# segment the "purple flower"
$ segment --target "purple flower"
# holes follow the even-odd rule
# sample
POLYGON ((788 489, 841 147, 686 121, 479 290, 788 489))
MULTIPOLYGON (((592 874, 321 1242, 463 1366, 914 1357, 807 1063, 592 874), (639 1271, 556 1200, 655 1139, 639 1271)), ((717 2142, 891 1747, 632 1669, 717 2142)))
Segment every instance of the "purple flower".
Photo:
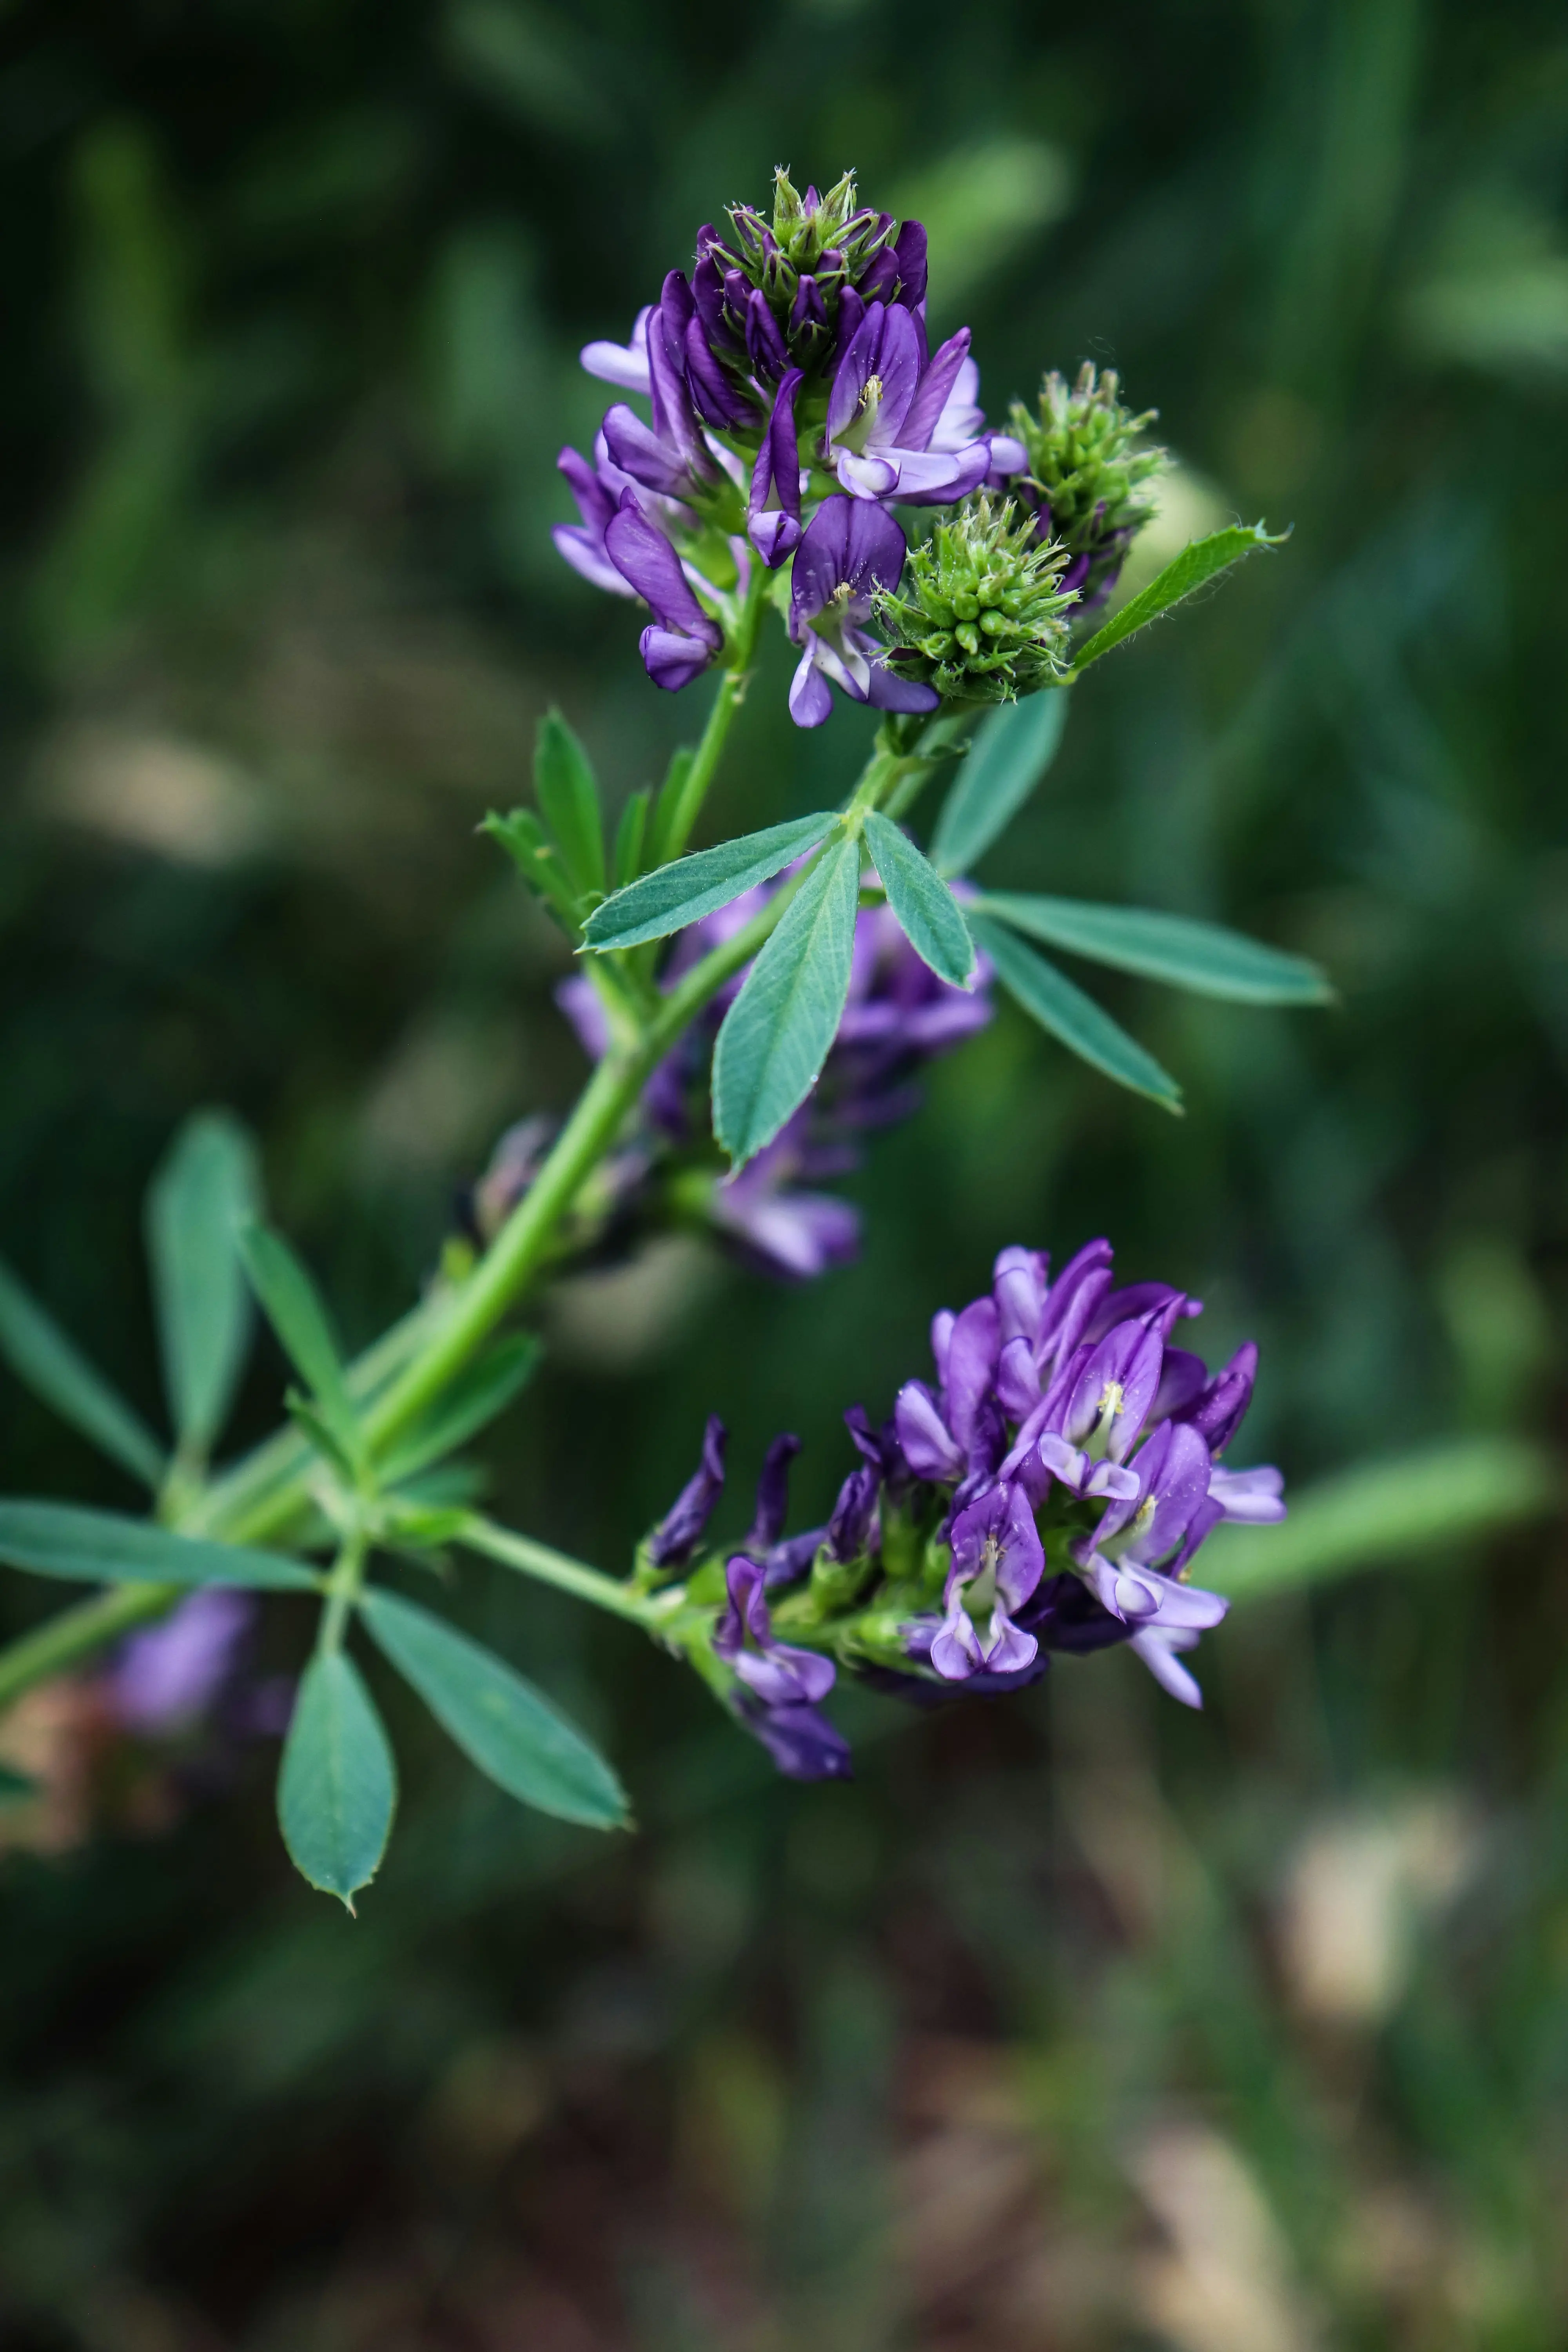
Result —
POLYGON ((957 1483, 982 1466, 976 1452, 989 1451, 994 1441, 994 1417, 987 1414, 997 1354, 998 1318, 994 1301, 984 1297, 955 1317, 944 1310, 933 1318, 931 1337, 942 1391, 936 1396, 923 1381, 910 1381, 899 1392, 895 1405, 895 1427, 904 1457, 914 1475, 933 1483, 957 1483))
POLYGON ((1225 1518, 1249 1524, 1273 1524, 1288 1516, 1282 1495, 1283 1475, 1276 1467, 1259 1466, 1244 1472, 1215 1468, 1210 1476, 1210 1499, 1220 1506, 1225 1518))
POLYGON ((707 1211, 714 1227, 738 1244, 743 1255, 764 1270, 789 1281, 809 1280, 837 1265, 851 1263, 858 1251, 860 1223, 856 1208, 832 1195, 793 1188, 792 1179, 808 1170, 813 1159, 807 1141, 812 1112, 809 1104, 793 1118, 780 1136, 741 1171, 713 1184, 707 1211))
POLYGON ((607 341, 592 341, 580 352, 581 364, 588 373, 625 389, 649 395, 652 389, 647 350, 647 329, 653 311, 648 305, 638 310, 627 345, 620 346, 607 341))
POLYGON ((886 648, 864 631, 877 591, 896 588, 907 551, 903 533, 891 517, 877 505, 837 495, 826 499, 806 527, 795 557, 789 630, 793 642, 805 647, 790 690, 790 713, 799 726, 816 726, 831 714, 830 677, 857 701, 896 711, 930 711, 941 699, 931 688, 900 678, 883 666, 886 648))
POLYGON ((949 417, 947 408, 969 352, 970 331, 963 329, 926 361, 922 329, 910 310, 873 299, 838 361, 829 397, 824 453, 845 491, 859 500, 897 499, 905 503, 952 503, 981 486, 991 468, 991 444, 984 437, 960 439, 956 428, 968 414, 964 403, 949 417), (939 426, 945 425, 952 446, 933 446, 939 426))
POLYGON ((758 452, 751 481, 747 529, 752 543, 770 569, 781 565, 800 543, 803 475, 799 461, 795 418, 795 399, 803 379, 800 370, 790 370, 780 382, 766 431, 758 452))
POLYGON ((631 478, 614 464, 602 431, 596 438, 593 466, 573 448, 563 447, 556 464, 573 489, 582 518, 580 525, 554 525, 551 533, 558 552, 578 573, 595 585, 618 596, 632 598, 637 592, 612 562, 605 547, 605 530, 619 509, 621 496, 632 487, 631 478))
POLYGON ((1044 1553, 1028 1500, 1020 1487, 997 1486, 958 1514, 952 1527, 952 1558, 944 1590, 942 1623, 930 1645, 931 1664, 945 1681, 962 1681, 981 1670, 1011 1674, 1030 1665, 1037 1654, 1037 1639, 1013 1622, 1014 1612, 1030 1599, 1043 1573, 1044 1553))
POLYGON ((605 532, 605 551, 620 574, 652 608, 656 619, 642 634, 639 650, 651 680, 667 690, 677 691, 697 677, 723 646, 723 632, 699 603, 671 542, 647 516, 634 491, 628 489, 605 532))
POLYGON ((770 1707, 744 1694, 736 1702, 737 1717, 766 1748, 777 1769, 787 1778, 806 1781, 853 1777, 851 1752, 844 1738, 813 1706, 796 1703, 770 1707))
POLYGON ((859 1558, 866 1550, 877 1508, 880 1484, 879 1471, 864 1462, 844 1480, 828 1523, 826 1542, 826 1554, 835 1562, 845 1566, 859 1558))
POLYGON ((216 1586, 192 1592, 160 1624, 128 1638, 106 1676, 107 1694, 114 1712, 124 1727, 140 1734, 160 1734, 188 1727, 207 1712, 233 1675, 257 1617, 254 1597, 237 1590, 216 1586))
POLYGON ((712 1635, 713 1651, 767 1708, 799 1705, 813 1706, 826 1696, 837 1678, 833 1661, 825 1655, 775 1641, 765 1594, 763 1570, 753 1560, 740 1553, 730 1559, 726 1569, 727 1608, 712 1635))
POLYGON ((653 1566, 659 1569, 686 1566, 699 1543, 724 1486, 725 1426, 716 1415, 708 1417, 699 1468, 678 1496, 668 1514, 647 1539, 647 1554, 653 1566))
POLYGON ((744 1541, 743 1549, 753 1558, 763 1559, 781 1538, 787 1510, 789 1472, 792 1462, 800 1450, 800 1439, 793 1433, 782 1433, 770 1444, 759 1478, 752 1525, 744 1541))

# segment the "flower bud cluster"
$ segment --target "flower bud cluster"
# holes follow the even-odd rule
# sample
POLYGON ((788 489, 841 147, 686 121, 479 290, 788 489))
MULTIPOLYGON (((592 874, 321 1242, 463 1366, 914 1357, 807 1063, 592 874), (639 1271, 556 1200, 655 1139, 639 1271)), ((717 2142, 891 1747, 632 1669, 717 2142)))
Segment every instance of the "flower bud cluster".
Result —
POLYGON ((1193 1556, 1223 1519, 1267 1524, 1286 1514, 1277 1469, 1233 1470, 1224 1461, 1250 1402, 1258 1350, 1246 1344, 1215 1373, 1172 1335, 1202 1304, 1162 1282, 1116 1287, 1109 1243, 1089 1243, 1053 1276, 1046 1255, 1023 1247, 1000 1253, 990 1289, 958 1314, 940 1313, 931 1325, 936 1382, 907 1381, 880 1430, 858 1407, 845 1417, 862 1460, 846 1481, 827 1525, 784 1538, 784 1480, 796 1441, 783 1437, 770 1452, 752 1531, 726 1558, 701 1546, 723 1479, 721 1424, 710 1422, 701 1470, 642 1550, 645 1583, 682 1581, 691 1612, 680 1637, 787 1774, 812 1779, 848 1769, 845 1743, 816 1709, 838 1665, 923 1701, 952 1686, 998 1694, 1037 1680, 1054 1650, 1086 1652, 1126 1642, 1174 1698, 1198 1707, 1202 1695, 1183 1657, 1226 1613, 1226 1601, 1189 1582, 1193 1556))
POLYGON ((1010 418, 1013 435, 1026 451, 1025 478, 1008 485, 1036 514, 1037 534, 1064 547, 1068 558, 1060 584, 1079 597, 1079 612, 1091 611, 1109 596, 1136 532, 1153 516, 1154 504, 1146 490, 1168 465, 1164 450, 1143 445, 1142 437, 1158 412, 1132 415, 1121 402, 1118 374, 1085 364, 1073 385, 1054 370, 1045 376, 1034 414, 1023 403, 1014 403, 1010 418))
POLYGON ((888 665, 900 675, 929 684, 943 700, 1002 702, 1051 685, 1065 674, 1075 592, 1061 585, 1068 558, 1066 549, 1038 538, 1036 519, 1012 502, 982 491, 910 550, 900 586, 876 598, 875 614, 892 646, 888 665))

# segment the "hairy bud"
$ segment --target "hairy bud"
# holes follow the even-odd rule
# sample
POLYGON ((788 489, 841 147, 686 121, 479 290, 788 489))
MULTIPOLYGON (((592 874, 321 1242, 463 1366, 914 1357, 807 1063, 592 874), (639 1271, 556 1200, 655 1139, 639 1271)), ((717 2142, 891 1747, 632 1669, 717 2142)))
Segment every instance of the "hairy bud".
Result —
POLYGON ((929 540, 910 549, 899 588, 877 598, 877 614, 892 647, 887 660, 897 674, 930 685, 947 700, 1003 702, 1047 686, 1064 675, 1073 592, 1062 584, 1068 551, 1038 539, 1036 519, 1013 503, 982 493, 936 526, 929 540))
POLYGON ((1146 489, 1169 462, 1163 449, 1140 445, 1157 411, 1133 415, 1120 401, 1118 375, 1086 363, 1073 385, 1054 370, 1044 377, 1036 413, 1016 403, 1010 415, 1011 431, 1028 455, 1027 476, 1011 486, 1039 518, 1038 530, 1065 548, 1068 561, 1063 584, 1078 593, 1080 610, 1096 605, 1109 593, 1134 535, 1155 511, 1146 489))

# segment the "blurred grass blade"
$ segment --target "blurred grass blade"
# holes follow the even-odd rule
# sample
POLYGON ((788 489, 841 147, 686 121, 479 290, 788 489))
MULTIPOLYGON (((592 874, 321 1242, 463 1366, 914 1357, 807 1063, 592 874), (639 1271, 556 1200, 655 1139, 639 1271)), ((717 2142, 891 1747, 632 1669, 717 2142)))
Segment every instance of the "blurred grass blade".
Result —
POLYGON ((971 929, 980 947, 989 956, 1003 984, 1027 1013, 1076 1055, 1110 1077, 1179 1116, 1183 1109, 1180 1087, 1158 1063, 1106 1013, 1047 961, 993 919, 971 914, 971 929))
POLYGON ((950 985, 968 989, 973 985, 976 969, 973 946, 963 915, 946 883, 896 824, 874 811, 866 819, 866 839, 892 911, 911 947, 934 973, 950 985))
POLYGON ((312 1886, 336 1895, 353 1911, 353 1895, 371 1881, 385 1851, 396 1800, 395 1765, 381 1718, 357 1670, 346 1655, 336 1651, 313 1657, 301 1679, 282 1756, 278 1789, 278 1815, 286 1847, 295 1865, 312 1886))
POLYGON ((39 1500, 0 1500, 0 1561, 27 1571, 73 1581, 168 1583, 193 1587, 213 1583, 264 1589, 316 1591, 320 1580, 302 1563, 265 1550, 182 1535, 154 1523, 93 1508, 39 1500))
POLYGON ((1036 940, 1104 964, 1210 997, 1257 1004, 1321 1004, 1333 1001, 1333 990, 1321 967, 1216 925, 1166 912, 1047 897, 989 893, 975 903, 975 912, 991 915, 1036 940))
POLYGON ((151 1431, 8 1268, 0 1262, 0 1353, 17 1378, 58 1415, 152 1491, 160 1486, 168 1466, 162 1448, 151 1431))
POLYGON ((1288 534, 1270 535, 1261 523, 1252 526, 1231 525, 1189 545, 1080 648, 1074 660, 1072 676, 1078 676, 1091 663, 1152 623, 1231 565, 1257 550, 1276 548, 1288 534))
POLYGON ((540 722, 536 740, 534 782, 539 807, 555 839, 567 869, 579 892, 604 891, 605 881, 605 846, 597 786, 593 768, 578 738, 557 711, 550 710, 540 722))
POLYGON ((535 1371, 543 1351, 537 1336, 521 1332, 503 1339, 454 1381, 430 1413, 410 1429, 379 1466, 385 1483, 395 1484, 457 1450, 510 1403, 535 1371))
POLYGON ((806 1096, 821 1070, 842 1016, 849 985, 858 898, 860 844, 841 836, 805 877, 724 1018, 715 1049, 713 1070, 713 1131, 739 1170, 773 1139, 806 1096))
POLYGON ((204 1111, 185 1121, 153 1181, 146 1202, 147 1244, 153 1274, 166 1389, 180 1445, 188 1454, 204 1458, 225 1424, 251 1337, 252 1301, 238 1248, 238 1229, 256 1216, 259 1197, 255 1148, 245 1129, 226 1112, 204 1111))
POLYGON ((612 1768, 569 1722, 507 1663, 425 1609, 380 1590, 363 1594, 360 1608, 374 1639, 472 1762, 510 1794, 542 1811, 596 1829, 626 1826, 628 1802, 612 1768))
POLYGON ((839 821, 836 812, 825 812, 783 824, 683 857, 640 878, 595 908, 584 928, 585 945, 596 950, 627 948, 673 933, 732 901, 748 889, 779 874, 783 868, 819 843, 839 821))
POLYGON ((1209 1537, 1194 1573, 1197 1581, 1237 1599, 1322 1584, 1365 1569, 1394 1564, 1422 1566, 1448 1557, 1454 1547, 1547 1515, 1562 1501, 1562 1467, 1549 1452, 1518 1438, 1478 1435, 1389 1460, 1364 1464, 1287 1496, 1290 1516, 1278 1527, 1221 1526, 1209 1537))
POLYGON ((945 799, 931 845, 931 861, 944 877, 967 873, 1012 820, 1040 782, 1054 760, 1064 731, 1070 698, 1063 688, 1047 689, 995 711, 981 722, 945 799))
POLYGON ((340 1453, 352 1463, 363 1455, 363 1440, 348 1389, 341 1356, 321 1298, 307 1268, 281 1237, 268 1228, 253 1223, 241 1230, 240 1247, 245 1267, 257 1296, 282 1346, 303 1380, 340 1453))

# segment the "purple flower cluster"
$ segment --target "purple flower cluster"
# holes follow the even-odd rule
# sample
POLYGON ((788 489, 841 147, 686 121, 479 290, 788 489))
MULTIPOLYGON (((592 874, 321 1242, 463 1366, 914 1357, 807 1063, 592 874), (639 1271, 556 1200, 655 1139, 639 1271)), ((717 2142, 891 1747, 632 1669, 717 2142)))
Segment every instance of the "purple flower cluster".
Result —
MULTIPOLYGON (((1172 1335, 1202 1304, 1161 1282, 1116 1287, 1109 1243, 1094 1240, 1052 1276, 1046 1255, 1019 1246, 1000 1253, 991 1289, 959 1313, 941 1312, 931 1326, 936 1381, 906 1382, 880 1430, 857 1407, 846 1418, 862 1461, 845 1482, 827 1526, 784 1540, 784 1480, 795 1441, 781 1438, 770 1454, 753 1529, 728 1559, 711 1653, 735 1677, 734 1709, 795 1777, 825 1777, 848 1769, 842 1740, 816 1709, 833 1682, 833 1662, 917 1697, 932 1698, 945 1685, 989 1694, 1025 1686, 1045 1672, 1051 1650, 1084 1652, 1126 1642, 1174 1698, 1198 1707, 1202 1695, 1183 1657, 1226 1612, 1226 1600, 1188 1581, 1194 1554, 1222 1519, 1269 1523, 1285 1517, 1280 1473, 1224 1463, 1252 1395, 1258 1350, 1247 1343, 1215 1373, 1172 1335)), ((689 1576, 688 1599, 714 1606, 717 1563, 700 1559, 700 1540, 722 1486, 722 1427, 710 1422, 702 1470, 644 1549, 643 1574, 656 1581, 689 1576)))
MULTIPOLYGON (((821 1184, 858 1168, 864 1133, 908 1116, 920 1105, 919 1068, 988 1024, 993 1013, 985 968, 973 992, 941 982, 910 946, 889 908, 863 909, 858 917, 847 1007, 825 1070, 811 1096, 770 1144, 734 1176, 721 1176, 708 1111, 707 1072, 714 1034, 746 973, 739 972, 708 1009, 703 1020, 656 1069, 644 1093, 639 1129, 605 1162, 588 1214, 599 1222, 574 1241, 622 1244, 641 1224, 661 1214, 701 1223, 752 1265, 782 1279, 806 1280, 855 1258, 859 1246, 859 1212, 821 1184)), ((487 1242, 532 1182, 556 1131, 552 1121, 535 1117, 507 1131, 468 1209, 478 1239, 487 1242)), ((756 889, 679 936, 665 971, 667 989, 704 954, 744 925, 779 885, 756 889)), ((592 1058, 601 1059, 611 1042, 603 1009, 590 981, 579 972, 560 984, 556 998, 592 1058)))
POLYGON ((798 194, 780 173, 772 224, 747 205, 731 208, 729 231, 700 230, 693 277, 671 270, 656 302, 639 311, 627 343, 590 342, 581 355, 588 373, 648 402, 647 419, 622 399, 606 411, 590 459, 567 447, 559 459, 582 518, 553 531, 558 552, 595 585, 643 601, 653 615, 640 640, 644 664, 656 685, 677 691, 721 653, 757 562, 774 570, 793 560, 788 632, 803 653, 789 704, 799 725, 820 725, 831 709, 830 680, 853 699, 888 710, 922 713, 937 707, 935 690, 887 670, 884 647, 866 628, 875 595, 897 588, 908 546, 891 507, 948 505, 1024 470, 1024 444, 986 428, 967 328, 931 352, 926 331, 925 230, 858 205, 852 174, 826 194, 798 194))

